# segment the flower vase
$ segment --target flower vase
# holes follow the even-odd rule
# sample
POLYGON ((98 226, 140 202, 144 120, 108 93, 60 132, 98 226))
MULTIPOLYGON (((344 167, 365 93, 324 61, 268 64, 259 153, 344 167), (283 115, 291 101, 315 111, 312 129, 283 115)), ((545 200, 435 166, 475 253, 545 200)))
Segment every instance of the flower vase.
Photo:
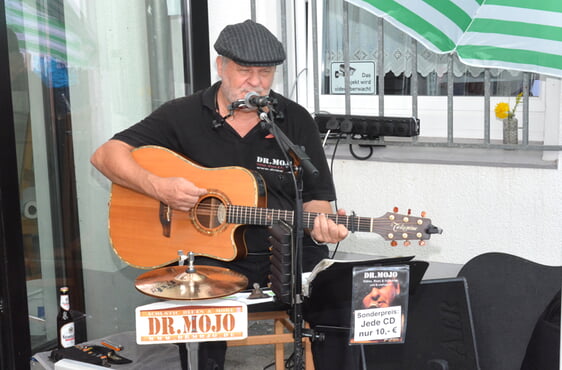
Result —
POLYGON ((514 117, 510 117, 512 118, 507 118, 503 120, 503 144, 518 144, 518 120, 514 117))

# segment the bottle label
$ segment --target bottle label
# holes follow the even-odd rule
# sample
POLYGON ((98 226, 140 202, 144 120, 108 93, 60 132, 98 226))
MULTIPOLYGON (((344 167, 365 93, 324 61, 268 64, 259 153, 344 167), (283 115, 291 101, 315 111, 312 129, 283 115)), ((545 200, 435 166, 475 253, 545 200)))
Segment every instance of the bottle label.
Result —
POLYGON ((60 300, 60 306, 63 310, 68 311, 70 308, 69 300, 69 296, 67 295, 61 295, 60 300))
POLYGON ((60 330, 60 337, 61 345, 63 348, 67 348, 75 345, 75 327, 73 322, 72 322, 64 324, 59 330, 60 330))

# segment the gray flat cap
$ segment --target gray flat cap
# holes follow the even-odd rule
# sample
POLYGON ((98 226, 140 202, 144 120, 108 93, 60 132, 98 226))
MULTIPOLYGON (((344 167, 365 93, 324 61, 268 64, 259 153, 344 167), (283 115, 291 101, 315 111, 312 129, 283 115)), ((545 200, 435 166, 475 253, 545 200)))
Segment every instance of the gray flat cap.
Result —
POLYGON ((248 66, 272 66, 281 64, 285 59, 285 52, 282 44, 267 28, 260 24, 247 19, 245 22, 226 26, 221 32, 214 45, 214 47, 218 54, 226 57, 241 65, 248 66))

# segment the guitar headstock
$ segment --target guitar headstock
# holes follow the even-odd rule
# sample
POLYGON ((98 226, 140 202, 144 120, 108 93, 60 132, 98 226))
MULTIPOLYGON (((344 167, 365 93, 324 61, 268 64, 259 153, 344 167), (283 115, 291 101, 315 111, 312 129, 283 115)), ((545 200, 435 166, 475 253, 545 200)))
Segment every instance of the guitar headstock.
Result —
POLYGON ((395 208, 393 212, 388 212, 382 216, 379 220, 385 220, 384 225, 385 231, 381 233, 381 230, 377 231, 384 239, 391 241, 391 246, 396 246, 399 240, 403 240, 405 246, 409 246, 413 240, 417 240, 419 245, 425 245, 425 240, 429 240, 432 234, 441 234, 443 230, 431 224, 431 220, 425 217, 425 212, 421 212, 421 217, 412 216, 410 209, 406 215, 397 213, 397 208, 395 208))

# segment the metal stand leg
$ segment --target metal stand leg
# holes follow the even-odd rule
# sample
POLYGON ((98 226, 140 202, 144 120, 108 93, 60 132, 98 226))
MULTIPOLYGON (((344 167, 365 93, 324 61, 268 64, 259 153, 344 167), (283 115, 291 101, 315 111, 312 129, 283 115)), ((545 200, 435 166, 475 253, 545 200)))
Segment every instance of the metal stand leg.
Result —
POLYGON ((184 345, 186 345, 187 353, 187 364, 188 370, 198 370, 198 351, 199 343, 195 342, 189 342, 184 345))

